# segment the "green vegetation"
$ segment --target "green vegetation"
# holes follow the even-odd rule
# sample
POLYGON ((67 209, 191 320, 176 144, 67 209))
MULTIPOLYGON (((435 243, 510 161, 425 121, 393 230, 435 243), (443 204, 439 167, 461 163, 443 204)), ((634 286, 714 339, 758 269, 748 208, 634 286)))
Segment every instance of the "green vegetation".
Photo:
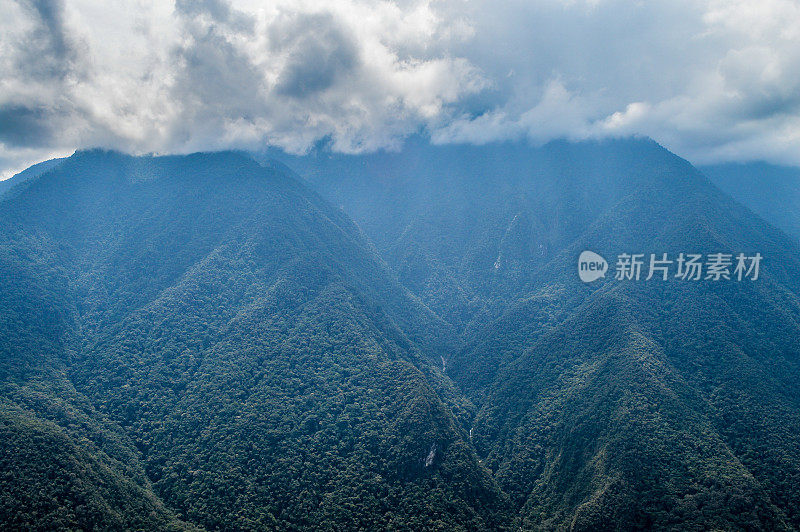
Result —
POLYGON ((169 528, 180 520, 210 529, 338 528, 338 522, 363 530, 387 527, 461 529, 498 528, 506 521, 504 497, 467 442, 462 422, 474 412, 438 369, 439 353, 455 344, 449 328, 397 283, 352 223, 286 174, 267 170, 239 154, 199 155, 186 158, 132 158, 106 152, 84 152, 26 185, 2 205, 4 266, 2 341, 6 432, 4 457, 14 475, 2 476, 6 527, 23 522, 106 528, 169 528), (39 403, 77 414, 49 415, 39 403))
POLYGON ((321 192, 355 219, 332 207, 278 162, 259 164, 239 153, 199 154, 183 157, 131 157, 104 151, 81 152, 26 179, 0 199, 0 525, 3 529, 422 530, 800 529, 800 250, 795 242, 722 194, 689 165, 647 140, 545 146, 432 147, 413 144, 405 153, 287 159, 321 192), (766 259, 759 282, 616 282, 612 277, 584 286, 575 275, 575 259, 586 248, 610 258, 621 252, 760 252, 766 259))
POLYGON ((800 529, 800 346, 800 282, 797 244, 718 191, 691 166, 648 140, 578 144, 555 143, 538 150, 521 145, 412 147, 412 160, 433 161, 430 170, 400 163, 408 153, 366 156, 366 164, 354 164, 353 157, 306 159, 304 174, 325 194, 336 198, 367 232, 407 284, 461 328, 466 345, 449 360, 447 373, 478 408, 470 440, 513 503, 514 525, 527 529, 627 529, 648 527, 684 529, 800 529), (758 283, 618 283, 611 279, 584 286, 575 275, 576 256, 588 248, 610 259, 623 252, 758 251, 770 258, 758 283), (403 203, 403 220, 389 207, 366 209, 361 206, 388 186, 403 203), (459 245, 439 245, 454 233, 459 245), (345 186, 329 175, 346 175, 345 186), (413 190, 427 190, 425 197, 414 195, 413 190))

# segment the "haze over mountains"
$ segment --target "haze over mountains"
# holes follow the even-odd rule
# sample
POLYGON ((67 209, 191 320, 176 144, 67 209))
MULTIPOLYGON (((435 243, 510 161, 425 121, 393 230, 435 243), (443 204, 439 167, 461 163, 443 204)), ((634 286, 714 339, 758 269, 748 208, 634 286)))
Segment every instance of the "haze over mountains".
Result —
POLYGON ((95 149, 33 170, 0 198, 0 446, 0 513, 5 527, 41 526, 172 529, 460 529, 603 530, 636 528, 790 530, 800 528, 800 243, 737 203, 688 163, 647 139, 576 143, 554 142, 537 149, 522 143, 435 146, 413 139, 398 153, 290 156, 269 152, 254 160, 240 152, 140 158, 95 149), (618 281, 611 275, 590 285, 579 282, 576 257, 587 248, 611 260, 621 253, 760 253, 764 260, 758 281, 618 281))
POLYGON ((753 163, 729 163, 701 167, 702 171, 720 188, 738 201, 747 206, 764 219, 796 238, 800 239, 800 168, 776 165, 762 162, 753 163))

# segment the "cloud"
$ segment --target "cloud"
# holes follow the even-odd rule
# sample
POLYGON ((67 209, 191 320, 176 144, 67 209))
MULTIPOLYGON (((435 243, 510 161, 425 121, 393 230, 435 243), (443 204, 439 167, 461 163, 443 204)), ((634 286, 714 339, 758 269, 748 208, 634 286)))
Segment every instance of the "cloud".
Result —
POLYGON ((503 3, 455 0, 278 0, 266 3, 249 0, 178 0, 173 4, 157 0, 49 0, 5 0, 0 29, 0 157, 6 173, 47 154, 62 154, 81 147, 100 146, 135 152, 183 152, 231 147, 253 149, 273 144, 298 153, 323 139, 335 150, 350 152, 396 147, 405 136, 424 130, 436 142, 484 142, 525 137, 538 144, 559 137, 576 139, 637 134, 648 135, 694 161, 764 159, 800 165, 800 6, 793 0, 591 0, 512 0, 503 3))
POLYGON ((743 1, 652 1, 648 2, 601 0, 592 2, 547 0, 506 4, 506 9, 491 11, 483 4, 472 4, 466 15, 472 22, 475 37, 455 50, 496 83, 495 98, 484 107, 445 125, 434 137, 440 142, 459 140, 483 143, 499 136, 526 136, 538 143, 557 136, 575 139, 638 134, 651 136, 677 153, 697 162, 761 159, 800 165, 797 123, 800 116, 800 4, 787 0, 743 1))
POLYGON ((64 23, 63 10, 63 3, 56 0, 24 0, 19 4, 23 11, 27 14, 32 27, 25 35, 25 39, 14 43, 18 48, 18 57, 15 65, 17 72, 27 79, 49 81, 54 79, 59 80, 64 78, 68 74, 75 57, 75 49, 64 23))
POLYGON ((288 60, 281 72, 275 90, 279 95, 297 98, 305 98, 326 90, 332 87, 338 78, 349 75, 357 65, 359 60, 357 44, 350 39, 331 14, 291 14, 287 20, 273 26, 270 38, 271 52, 278 54, 288 51, 288 60))
POLYGON ((0 109, 0 141, 10 146, 34 146, 40 143, 46 143, 52 140, 52 135, 43 118, 46 113, 40 109, 32 109, 22 106, 8 106, 0 109))

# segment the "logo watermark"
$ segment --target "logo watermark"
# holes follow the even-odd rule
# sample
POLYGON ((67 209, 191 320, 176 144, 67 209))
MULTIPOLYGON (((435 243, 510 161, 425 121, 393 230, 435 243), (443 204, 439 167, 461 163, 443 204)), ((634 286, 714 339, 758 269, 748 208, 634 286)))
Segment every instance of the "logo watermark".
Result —
MULTIPOLYGON (((759 252, 752 255, 725 253, 696 254, 692 253, 681 253, 671 256, 667 253, 651 254, 622 253, 616 256, 614 279, 619 280, 649 280, 653 279, 665 281, 672 279, 687 281, 731 281, 758 280, 762 256, 759 252)), ((578 274, 583 283, 590 283, 605 277, 610 265, 601 255, 588 250, 581 253, 578 260, 578 274)))
POLYGON ((604 275, 608 269, 608 263, 603 257, 596 253, 588 250, 581 253, 579 259, 579 266, 578 270, 580 279, 585 283, 589 283, 606 276, 604 275))

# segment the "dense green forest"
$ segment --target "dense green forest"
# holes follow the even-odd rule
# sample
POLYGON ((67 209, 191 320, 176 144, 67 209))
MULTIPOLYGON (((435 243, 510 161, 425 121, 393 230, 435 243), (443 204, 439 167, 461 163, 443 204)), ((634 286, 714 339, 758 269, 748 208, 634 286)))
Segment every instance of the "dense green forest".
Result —
POLYGON ((3 315, 4 459, 11 474, 3 478, 7 523, 88 528, 183 526, 181 522, 212 529, 337 527, 342 521, 359 530, 392 527, 493 528, 505 523, 505 497, 466 441, 464 424, 474 410, 439 370, 439 354, 456 342, 450 328, 400 286, 351 222, 283 172, 265 169, 239 154, 200 155, 187 158, 137 159, 107 152, 84 152, 14 191, 2 205, 3 315))
POLYGON ((348 156, 314 153, 297 158, 267 152, 256 158, 233 152, 164 157, 135 157, 100 150, 84 151, 21 175, 0 198, 0 520, 3 529, 288 530, 608 530, 653 528, 683 530, 800 530, 800 245, 721 192, 689 164, 647 139, 603 142, 434 147, 412 141, 403 152, 348 156), (587 286, 576 277, 576 256, 587 248, 599 253, 760 252, 766 259, 758 282, 617 281, 611 276, 587 286))
POLYGON ((282 157, 325 195, 334 198, 361 225, 402 280, 459 329, 465 344, 448 360, 447 373, 478 409, 470 440, 512 502, 515 526, 531 529, 681 528, 762 529, 800 528, 800 328, 800 266, 797 243, 724 195, 691 165, 651 141, 647 139, 580 143, 556 142, 539 149, 522 144, 436 147, 414 144, 400 154, 282 157), (610 258, 622 252, 663 253, 733 251, 759 252, 770 258, 763 277, 756 283, 618 282, 611 278, 584 286, 575 273, 577 255, 587 248, 610 258), (458 245, 440 245, 454 235, 458 245))

